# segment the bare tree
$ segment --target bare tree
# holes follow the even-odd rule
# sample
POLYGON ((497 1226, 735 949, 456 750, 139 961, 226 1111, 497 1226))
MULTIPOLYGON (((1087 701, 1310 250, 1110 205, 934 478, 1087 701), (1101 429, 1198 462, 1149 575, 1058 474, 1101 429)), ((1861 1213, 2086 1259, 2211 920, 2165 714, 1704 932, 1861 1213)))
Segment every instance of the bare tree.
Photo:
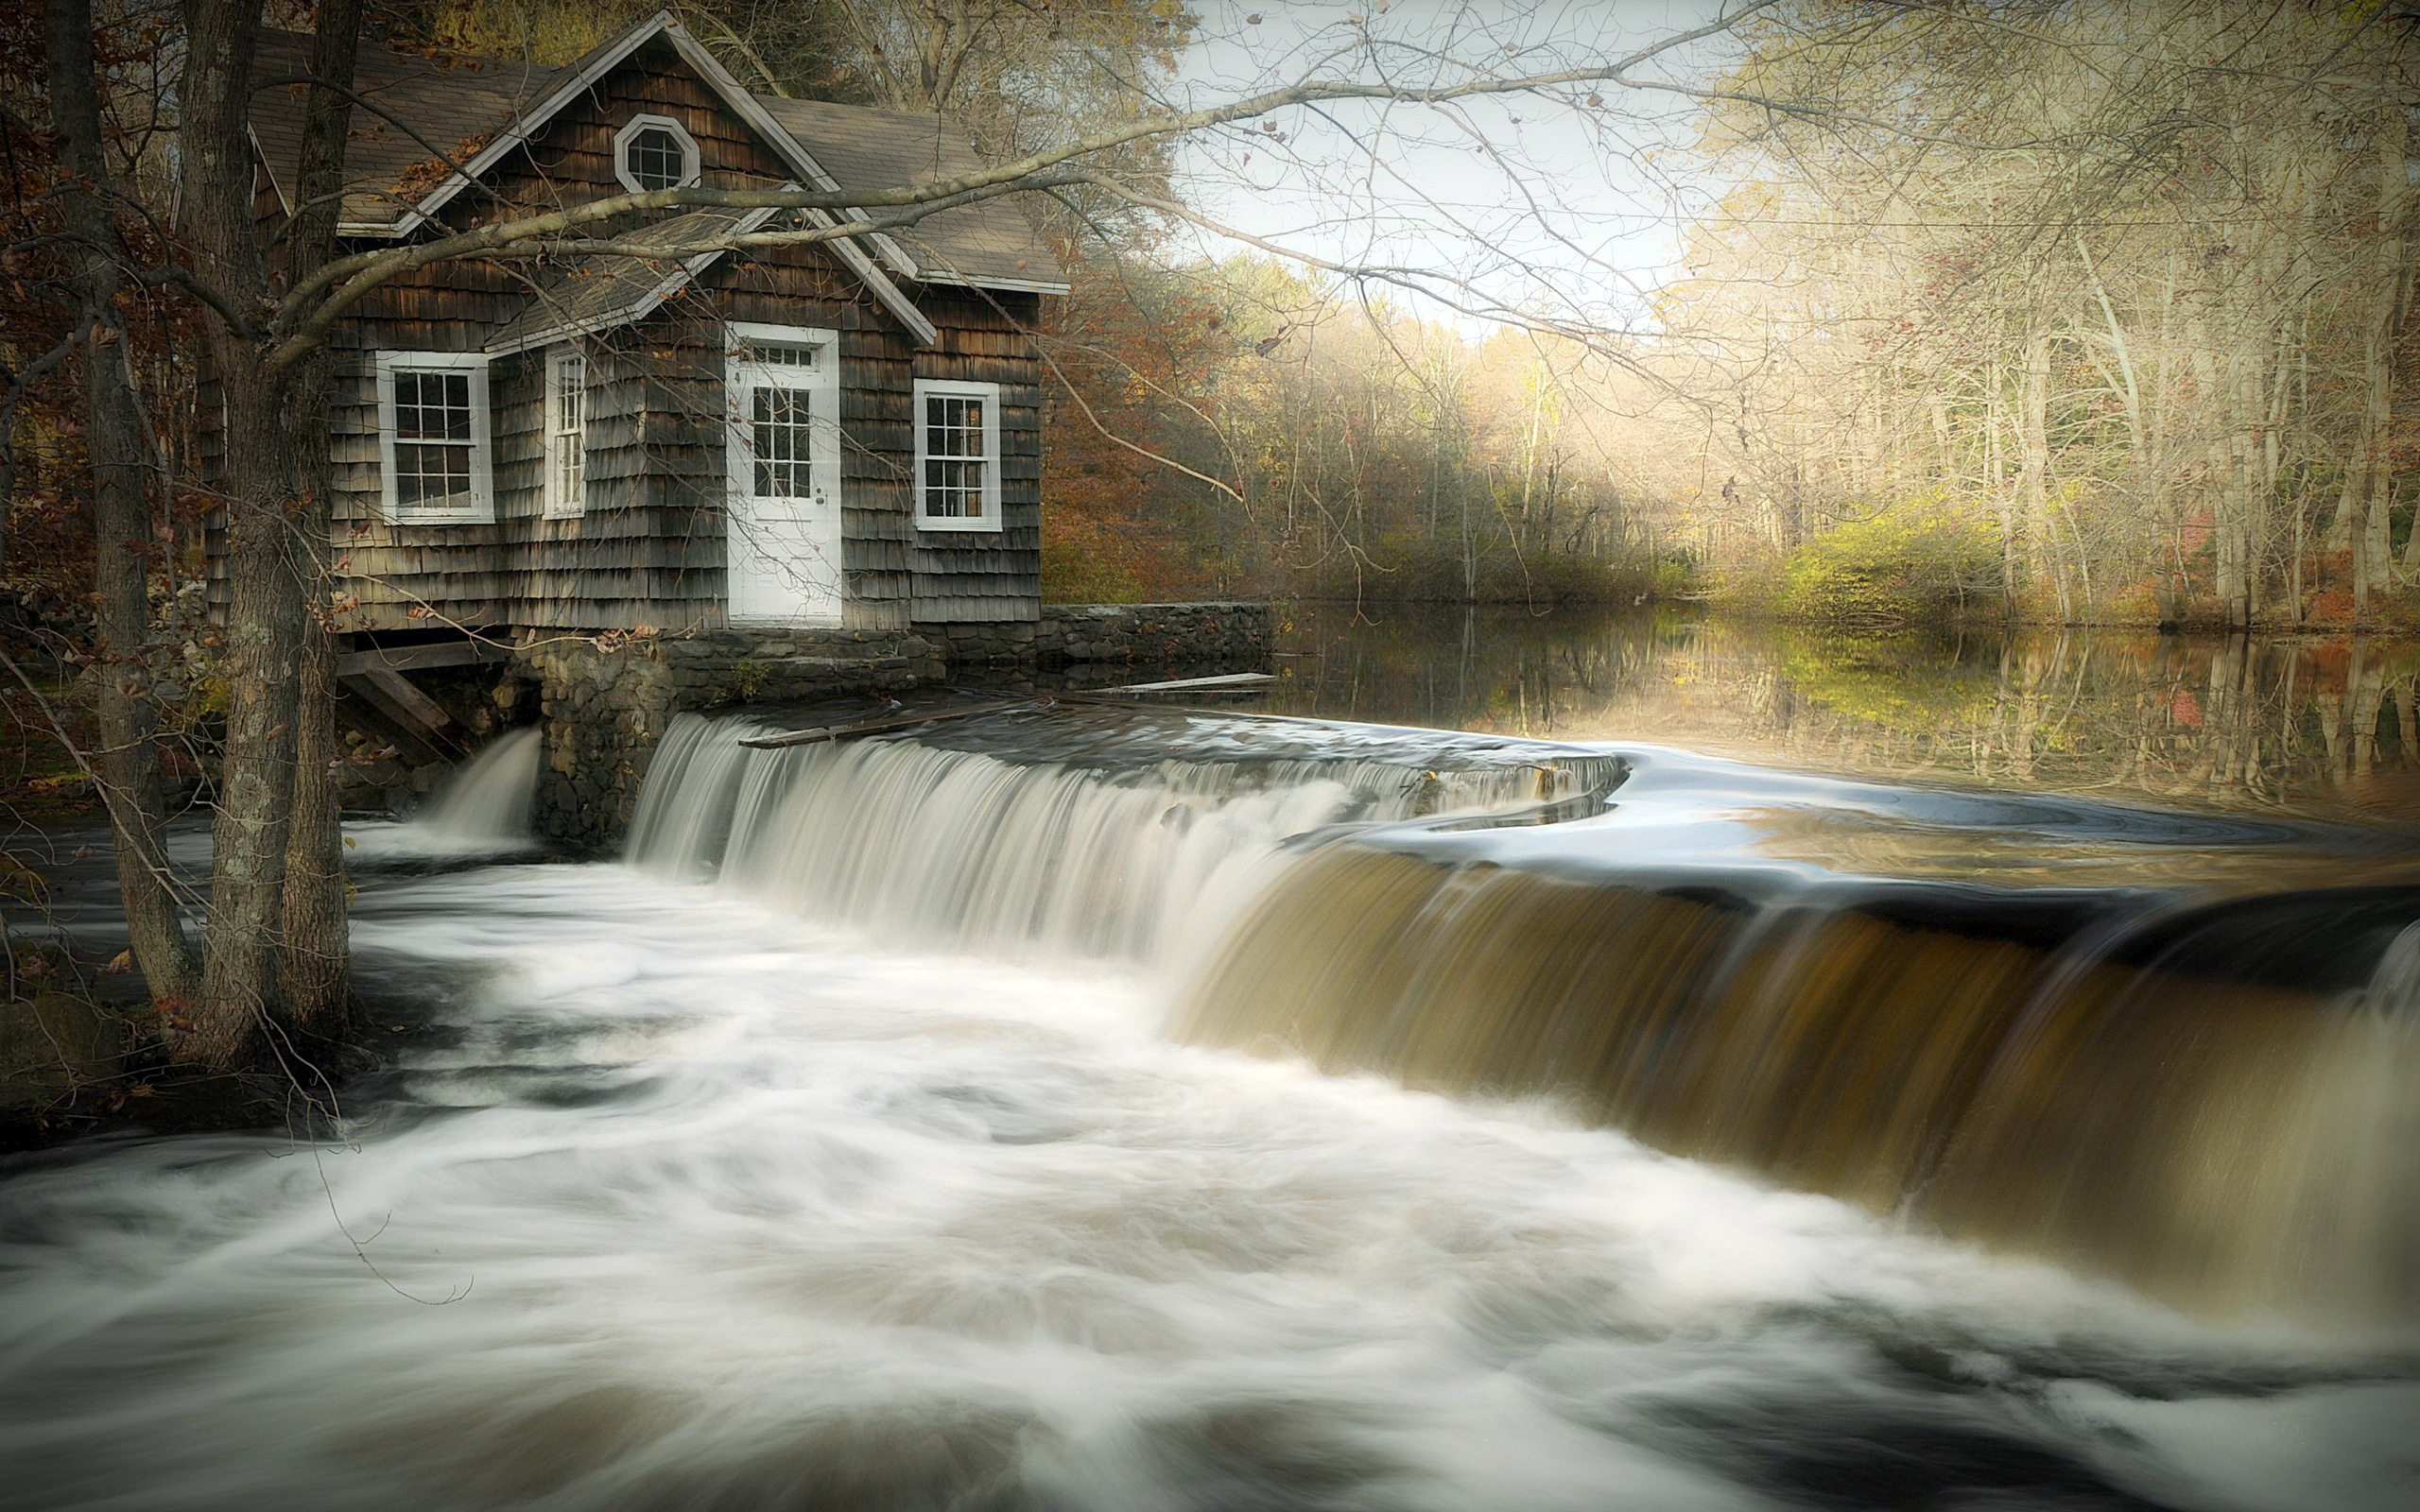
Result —
MULTIPOLYGON (((1349 104, 1450 113, 1485 99, 1524 98, 1585 111, 1607 91, 1668 89, 1652 68, 1675 50, 1727 30, 1730 17, 1621 51, 1561 57, 1548 68, 1512 68, 1498 46, 1470 46, 1447 25, 1426 47, 1362 43, 1310 59, 1291 77, 1243 97, 1176 109, 1149 105, 942 181, 826 192, 795 188, 666 189, 538 210, 493 205, 458 229, 391 247, 351 251, 335 241, 333 189, 343 182, 357 0, 330 0, 319 7, 302 160, 305 189, 294 225, 275 228, 253 218, 248 112, 260 20, 256 8, 231 0, 185 0, 177 100, 182 254, 136 273, 181 287, 205 310, 211 367, 223 407, 228 601, 224 635, 229 694, 200 988, 178 1053, 212 1064, 238 1064, 258 1052, 265 1029, 286 1015, 324 1010, 342 952, 330 802, 319 780, 327 748, 327 654, 311 596, 323 538, 324 345, 347 312, 371 292, 412 270, 458 260, 512 263, 608 253, 661 262, 814 244, 911 225, 936 213, 1003 194, 1086 189, 1144 200, 1162 191, 1160 144, 1349 104), (664 230, 666 213, 702 208, 769 208, 797 214, 765 230, 686 235, 664 230)), ((919 86, 931 98, 980 60, 961 36, 917 64, 919 86)), ((130 762, 150 759, 138 738, 126 744, 130 762)), ((112 255, 129 264, 122 235, 112 255)), ((112 241, 96 220, 90 238, 112 241)))

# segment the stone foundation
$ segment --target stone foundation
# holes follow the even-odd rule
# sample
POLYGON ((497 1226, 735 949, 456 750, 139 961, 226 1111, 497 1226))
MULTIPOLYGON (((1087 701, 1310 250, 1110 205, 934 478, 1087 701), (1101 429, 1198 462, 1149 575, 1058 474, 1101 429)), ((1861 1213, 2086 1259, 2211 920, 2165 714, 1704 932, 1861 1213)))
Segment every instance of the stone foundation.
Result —
POLYGON ((1042 627, 1033 622, 998 622, 994 623, 927 623, 915 625, 915 632, 938 644, 951 668, 1031 664, 1035 659, 1037 632, 1042 627))
POLYGON ((1271 610, 1263 603, 1195 603, 1153 605, 1046 606, 1031 638, 1033 662, 1044 670, 1077 663, 1114 662, 1166 667, 1265 662, 1273 649, 1271 610))
POLYGON ((639 640, 603 646, 585 640, 546 640, 521 653, 517 663, 539 683, 546 749, 531 820, 539 836, 578 853, 602 850, 618 842, 627 829, 652 750, 676 713, 750 702, 777 702, 901 692, 942 680, 944 666, 932 644, 912 633, 893 630, 803 629, 773 632, 715 631, 677 640, 639 640))
MULTIPOLYGON (((654 747, 677 713, 751 703, 796 703, 903 692, 945 682, 954 668, 1068 669, 1066 681, 1117 681, 1121 668, 1265 668, 1270 651, 1272 617, 1265 604, 1214 603, 1140 606, 1046 606, 1039 622, 917 626, 910 629, 718 630, 673 639, 541 635, 517 654, 492 696, 493 708, 455 709, 478 732, 517 720, 514 693, 533 685, 547 735, 532 821, 538 836, 576 854, 601 851, 618 843, 629 825, 654 747)), ((386 769, 373 760, 355 781, 359 787, 407 796, 432 787, 439 773, 386 769)))

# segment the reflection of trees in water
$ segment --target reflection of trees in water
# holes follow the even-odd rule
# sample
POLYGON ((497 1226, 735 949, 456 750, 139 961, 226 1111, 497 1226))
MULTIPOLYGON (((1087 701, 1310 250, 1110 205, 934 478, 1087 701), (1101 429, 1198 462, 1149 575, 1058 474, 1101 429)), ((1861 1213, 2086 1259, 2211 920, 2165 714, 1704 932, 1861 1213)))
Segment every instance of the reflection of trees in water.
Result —
POLYGON ((2414 709, 2420 646, 2359 638, 2326 641, 2039 631, 1948 639, 1854 640, 1737 622, 1599 611, 1538 615, 1502 610, 1355 612, 1348 605, 1297 608, 1283 640, 1288 681, 1272 707, 1285 712, 1562 738, 1620 738, 1690 745, 1811 767, 1901 773, 2236 803, 2347 805, 2420 814, 2420 709, 2414 709))

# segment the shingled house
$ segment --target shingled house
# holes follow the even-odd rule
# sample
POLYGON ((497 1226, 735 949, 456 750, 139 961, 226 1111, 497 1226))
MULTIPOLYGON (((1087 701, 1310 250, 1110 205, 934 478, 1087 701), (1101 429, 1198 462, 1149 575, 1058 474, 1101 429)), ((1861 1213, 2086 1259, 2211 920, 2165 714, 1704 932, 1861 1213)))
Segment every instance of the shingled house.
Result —
MULTIPOLYGON (((1065 291, 1061 266, 1011 198, 933 215, 909 232, 662 263, 601 256, 563 265, 441 263, 389 284, 355 306, 337 338, 335 541, 350 646, 392 645, 469 628, 493 641, 648 627, 666 634, 750 627, 953 630, 1036 620, 1039 610, 1040 369, 1030 338, 1043 298, 1065 291)), ((939 118, 752 94, 666 14, 658 14, 561 69, 478 59, 435 60, 364 44, 354 131, 340 231, 349 250, 444 234, 508 214, 672 185, 876 188, 950 177, 977 165, 966 139, 939 118)), ((291 213, 305 92, 279 84, 258 94, 252 114, 262 215, 291 213)), ((785 212, 701 210, 657 217, 645 229, 665 235, 778 226, 785 212)), ((266 81, 304 75, 304 37, 267 33, 254 70, 266 81)))

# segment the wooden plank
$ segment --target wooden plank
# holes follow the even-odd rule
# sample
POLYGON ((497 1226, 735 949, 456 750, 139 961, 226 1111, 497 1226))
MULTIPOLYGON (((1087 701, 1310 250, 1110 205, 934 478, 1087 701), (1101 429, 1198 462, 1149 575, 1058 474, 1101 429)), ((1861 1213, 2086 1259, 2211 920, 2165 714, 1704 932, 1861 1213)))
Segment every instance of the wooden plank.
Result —
POLYGON ((1113 693, 1135 693, 1207 689, 1232 689, 1255 688, 1277 680, 1275 674, 1248 672, 1125 685, 1098 691, 1113 693))
POLYGON ((510 649, 484 641, 463 641, 424 645, 372 649, 343 654, 337 659, 337 675, 340 678, 362 676, 376 669, 396 672, 413 669, 445 667, 508 661, 510 649))
POLYGON ((821 727, 740 740, 740 746, 755 748, 776 748, 846 739, 894 730, 903 730, 982 714, 1029 709, 1046 709, 1056 700, 1046 697, 989 701, 950 710, 891 715, 850 724, 821 727))
POLYGON ((452 717, 396 671, 374 669, 353 678, 340 679, 347 687, 361 694, 369 703, 420 739, 437 748, 460 750, 463 744, 448 730, 452 717))

